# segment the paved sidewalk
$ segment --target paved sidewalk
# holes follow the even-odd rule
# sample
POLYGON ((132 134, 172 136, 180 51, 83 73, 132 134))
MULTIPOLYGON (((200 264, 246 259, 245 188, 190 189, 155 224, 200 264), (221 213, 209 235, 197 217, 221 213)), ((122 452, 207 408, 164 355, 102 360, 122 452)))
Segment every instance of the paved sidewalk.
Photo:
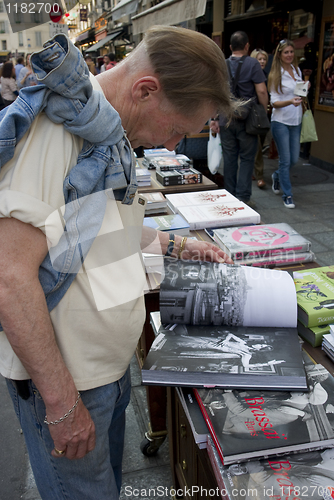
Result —
POLYGON ((312 242, 312 249, 316 256, 316 262, 321 266, 334 265, 334 173, 328 172, 310 164, 305 160, 300 159, 297 165, 291 170, 291 177, 295 209, 289 209, 284 206, 281 195, 275 195, 271 188, 271 175, 277 169, 278 161, 264 158, 265 163, 264 170, 264 179, 267 184, 265 189, 259 189, 253 180, 252 201, 256 203, 254 209, 261 214, 261 223, 273 223, 284 222, 288 223, 297 231, 312 242))

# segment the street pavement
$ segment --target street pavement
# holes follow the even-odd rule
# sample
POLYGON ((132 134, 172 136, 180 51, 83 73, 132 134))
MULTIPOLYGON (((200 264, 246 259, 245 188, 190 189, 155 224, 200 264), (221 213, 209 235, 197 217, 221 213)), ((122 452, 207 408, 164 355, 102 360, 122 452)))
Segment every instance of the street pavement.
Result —
MULTIPOLYGON (((280 195, 275 195, 271 189, 271 176, 277 167, 277 160, 269 160, 265 157, 264 179, 267 184, 266 189, 259 189, 254 180, 252 200, 255 204, 255 210, 259 212, 263 223, 271 223, 284 222, 288 223, 311 242, 316 261, 321 266, 334 265, 334 173, 323 170, 301 159, 291 172, 295 209, 286 209, 280 195)), ((168 460, 168 441, 161 447, 156 457, 144 457, 139 448, 142 439, 147 428, 148 416, 145 401, 145 390, 140 384, 140 375, 134 358, 132 363, 133 389, 131 403, 127 412, 127 426, 124 463, 124 484, 133 488, 163 485, 167 488, 171 486, 171 473, 168 460)), ((1 424, 0 441, 0 500, 40 500, 31 472, 22 433, 6 390, 4 379, 0 377, 0 420, 1 424)), ((121 498, 127 498, 123 491, 121 498)))

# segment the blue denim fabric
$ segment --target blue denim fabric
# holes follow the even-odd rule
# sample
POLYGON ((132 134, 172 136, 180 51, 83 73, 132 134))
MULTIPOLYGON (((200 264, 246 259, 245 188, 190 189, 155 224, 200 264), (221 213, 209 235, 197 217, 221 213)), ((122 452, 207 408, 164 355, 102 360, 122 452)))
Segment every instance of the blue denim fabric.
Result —
POLYGON ((65 230, 59 244, 57 266, 52 265, 49 254, 40 267, 39 277, 50 312, 56 306, 69 288, 101 226, 105 210, 107 195, 126 204, 131 204, 137 189, 134 158, 131 147, 122 127, 120 117, 101 92, 93 91, 87 66, 80 52, 65 35, 59 34, 44 44, 44 48, 31 56, 31 63, 39 82, 38 86, 23 88, 13 104, 0 112, 0 168, 13 157, 16 145, 26 132, 37 115, 43 110, 54 123, 62 123, 69 132, 84 138, 84 144, 77 163, 66 178, 63 187, 66 206, 64 218, 65 230), (89 197, 98 193, 93 202, 89 197))
POLYGON ((220 127, 221 139, 224 163, 224 185, 225 189, 242 201, 245 202, 249 201, 252 191, 252 174, 254 166, 255 156, 257 151, 258 137, 246 133, 245 128, 245 122, 241 120, 233 120, 228 127, 220 127), (238 160, 240 156, 240 165, 238 160))
POLYGON ((301 124, 296 126, 291 126, 275 121, 271 121, 271 129, 274 140, 276 144, 279 156, 279 169, 274 173, 275 179, 279 179, 280 186, 283 192, 282 196, 283 200, 292 195, 292 188, 290 178, 290 169, 297 163, 300 152, 300 142, 301 124))
POLYGON ((55 458, 50 455, 54 445, 48 427, 44 422, 45 412, 45 405, 38 391, 33 383, 29 380, 30 396, 26 401, 19 397, 14 382, 7 379, 7 386, 24 434, 32 468, 39 492, 43 499, 52 500, 82 500, 109 499, 116 500, 119 496, 122 477, 122 463, 125 423, 125 410, 129 402, 131 388, 129 369, 119 381, 94 389, 81 392, 82 399, 94 422, 96 430, 96 448, 80 460, 69 460, 65 457, 55 458))

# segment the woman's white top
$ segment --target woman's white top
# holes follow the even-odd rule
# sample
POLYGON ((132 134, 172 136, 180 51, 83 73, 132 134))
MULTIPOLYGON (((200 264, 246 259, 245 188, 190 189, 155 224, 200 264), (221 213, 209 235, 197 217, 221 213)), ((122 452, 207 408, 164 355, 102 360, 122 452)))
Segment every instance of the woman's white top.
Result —
MULTIPOLYGON (((296 73, 295 67, 291 66, 294 75, 294 79, 285 69, 281 68, 282 91, 277 92, 272 88, 270 89, 270 102, 272 104, 278 101, 284 101, 289 100, 295 97, 294 90, 297 82, 303 81, 300 70, 296 73)), ((299 125, 302 120, 302 104, 296 107, 292 104, 282 108, 273 108, 272 112, 271 121, 275 121, 280 122, 286 125, 299 125)))

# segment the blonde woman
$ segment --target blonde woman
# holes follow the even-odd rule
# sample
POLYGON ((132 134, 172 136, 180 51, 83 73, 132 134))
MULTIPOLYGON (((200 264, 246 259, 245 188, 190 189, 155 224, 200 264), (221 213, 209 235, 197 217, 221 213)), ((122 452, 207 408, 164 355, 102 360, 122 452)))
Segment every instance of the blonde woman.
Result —
POLYGON ((290 170, 295 165, 298 160, 300 151, 300 138, 302 115, 302 98, 294 95, 294 90, 297 82, 302 82, 302 76, 297 64, 293 42, 286 40, 282 40, 277 46, 268 80, 268 88, 273 109, 271 119, 271 131, 277 147, 279 158, 279 168, 272 176, 272 189, 275 194, 279 194, 281 189, 283 193, 283 200, 284 206, 290 209, 295 208, 292 193, 292 188, 290 178, 290 170))
MULTIPOLYGON (((257 186, 262 189, 267 185, 263 179, 263 173, 264 165, 262 151, 263 146, 266 135, 258 135, 258 148, 255 159, 254 164, 254 172, 255 178, 257 182, 257 186)), ((267 64, 268 60, 268 56, 267 52, 261 49, 256 49, 252 51, 251 56, 259 61, 261 68, 264 73, 264 69, 267 64)))

